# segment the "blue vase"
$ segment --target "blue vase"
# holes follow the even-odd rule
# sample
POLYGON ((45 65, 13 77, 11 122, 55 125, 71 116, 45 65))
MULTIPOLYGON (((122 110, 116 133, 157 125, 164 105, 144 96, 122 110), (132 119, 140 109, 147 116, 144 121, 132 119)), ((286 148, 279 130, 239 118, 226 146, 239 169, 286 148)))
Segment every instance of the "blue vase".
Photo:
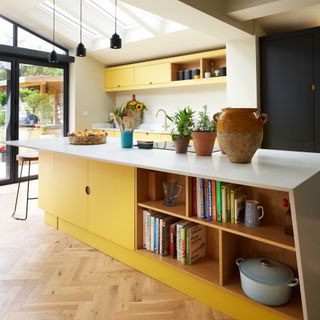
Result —
POLYGON ((121 131, 121 147, 124 148, 132 148, 133 146, 133 131, 121 131))

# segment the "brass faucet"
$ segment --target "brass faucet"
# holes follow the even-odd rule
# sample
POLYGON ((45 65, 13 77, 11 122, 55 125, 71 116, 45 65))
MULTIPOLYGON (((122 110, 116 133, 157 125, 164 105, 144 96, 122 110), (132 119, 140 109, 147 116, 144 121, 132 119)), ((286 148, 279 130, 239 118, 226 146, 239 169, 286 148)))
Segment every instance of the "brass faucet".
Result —
POLYGON ((169 126, 167 122, 167 116, 166 111, 162 108, 160 108, 157 110, 156 117, 158 117, 158 114, 160 111, 164 113, 165 118, 164 119, 164 125, 161 126, 166 130, 170 127, 169 126))

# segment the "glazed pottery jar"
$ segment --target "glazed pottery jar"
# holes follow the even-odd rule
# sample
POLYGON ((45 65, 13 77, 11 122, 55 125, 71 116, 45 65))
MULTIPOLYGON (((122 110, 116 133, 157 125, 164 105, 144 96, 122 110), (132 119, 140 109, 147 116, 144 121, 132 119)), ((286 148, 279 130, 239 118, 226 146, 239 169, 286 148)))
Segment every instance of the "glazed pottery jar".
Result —
POLYGON ((220 116, 219 116, 217 124, 217 138, 220 146, 228 156, 230 162, 237 163, 249 163, 257 149, 261 146, 263 135, 263 126, 267 121, 267 115, 263 114, 257 115, 256 113, 257 109, 251 108, 225 108, 220 116))

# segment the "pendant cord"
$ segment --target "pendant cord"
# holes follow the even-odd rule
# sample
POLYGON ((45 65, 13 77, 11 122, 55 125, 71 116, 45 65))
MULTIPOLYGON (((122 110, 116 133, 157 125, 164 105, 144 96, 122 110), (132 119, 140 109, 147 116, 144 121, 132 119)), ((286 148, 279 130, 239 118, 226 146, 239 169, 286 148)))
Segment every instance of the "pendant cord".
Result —
POLYGON ((53 0, 53 38, 52 36, 53 40, 53 48, 54 50, 55 36, 55 17, 56 13, 55 4, 55 0, 53 0))
POLYGON ((115 33, 117 33, 117 0, 115 0, 115 33))
POLYGON ((82 0, 80 0, 80 43, 82 43, 82 0))

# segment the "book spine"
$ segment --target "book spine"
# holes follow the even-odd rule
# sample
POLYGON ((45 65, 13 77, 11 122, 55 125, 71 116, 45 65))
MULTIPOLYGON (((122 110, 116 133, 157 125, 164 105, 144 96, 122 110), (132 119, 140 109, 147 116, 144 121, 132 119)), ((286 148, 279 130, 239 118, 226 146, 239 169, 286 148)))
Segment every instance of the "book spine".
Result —
POLYGON ((143 248, 146 248, 147 246, 147 218, 147 211, 145 210, 143 210, 143 248))
POLYGON ((230 209, 231 213, 230 222, 234 224, 235 224, 235 192, 234 188, 231 188, 230 191, 230 209))
POLYGON ((224 183, 222 186, 222 196, 221 194, 222 200, 221 198, 222 202, 222 222, 227 222, 227 193, 226 186, 224 183))
POLYGON ((220 181, 216 181, 216 217, 217 215, 216 221, 218 222, 222 222, 222 192, 221 188, 222 186, 222 182, 220 181))
POLYGON ((185 265, 186 263, 186 227, 182 227, 181 230, 181 263, 185 265))
POLYGON ((159 221, 159 248, 158 253, 162 255, 163 255, 163 231, 165 222, 164 218, 161 218, 159 221))
POLYGON ((186 262, 185 264, 189 265, 190 263, 190 254, 191 256, 190 250, 191 234, 191 229, 193 228, 188 228, 186 231, 186 253, 185 262, 186 262))
POLYGON ((146 239, 147 237, 146 242, 146 249, 149 250, 150 250, 151 236, 151 215, 149 211, 149 214, 147 216, 147 226, 146 230, 147 232, 146 239))
POLYGON ((150 241, 151 239, 150 244, 150 251, 154 252, 154 235, 155 225, 154 227, 155 221, 155 217, 153 216, 151 216, 151 225, 150 223, 151 234, 150 241))
POLYGON ((208 210, 207 219, 210 221, 214 220, 213 219, 212 201, 212 180, 209 180, 208 183, 208 210))
POLYGON ((197 178, 193 177, 192 178, 192 215, 196 217, 197 215, 197 178))
POLYGON ((157 253, 158 251, 158 239, 159 237, 158 232, 159 218, 157 217, 155 217, 154 232, 154 252, 157 253))
POLYGON ((202 183, 202 179, 200 178, 196 178, 196 189, 197 193, 196 197, 197 201, 196 200, 197 206, 197 218, 201 218, 202 206, 202 193, 201 195, 202 189, 201 187, 202 183))
POLYGON ((212 196, 211 200, 212 206, 212 221, 217 221, 217 216, 216 199, 216 182, 215 180, 211 180, 212 188, 212 196))
POLYGON ((226 191, 226 197, 227 209, 226 213, 227 211, 227 221, 225 222, 230 222, 231 220, 231 210, 230 193, 230 187, 232 186, 228 185, 227 184, 226 191))
POLYGON ((177 260, 180 261, 182 260, 182 237, 181 232, 182 226, 178 224, 176 228, 176 244, 177 256, 177 260))
POLYGON ((208 219, 209 213, 209 181, 208 179, 204 179, 204 219, 208 219))
POLYGON ((171 224, 169 228, 170 232, 170 256, 173 258, 177 257, 176 256, 176 224, 171 224))

